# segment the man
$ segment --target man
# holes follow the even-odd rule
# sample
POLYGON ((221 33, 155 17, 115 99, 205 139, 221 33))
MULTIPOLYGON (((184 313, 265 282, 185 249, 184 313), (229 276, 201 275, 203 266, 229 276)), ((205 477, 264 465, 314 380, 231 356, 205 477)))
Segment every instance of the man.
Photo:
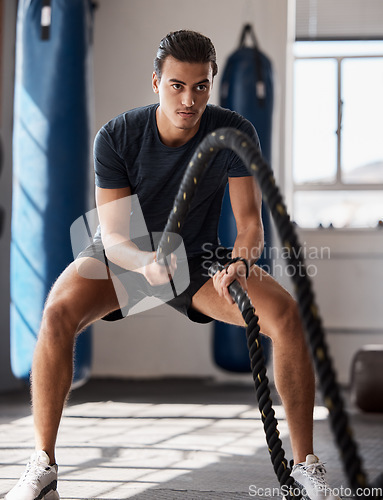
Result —
MULTIPOLYGON (((196 147, 206 134, 220 127, 233 127, 245 132, 257 142, 257 136, 251 124, 237 114, 208 104, 214 77, 217 71, 215 50, 209 38, 197 33, 185 30, 168 34, 162 41, 157 53, 152 80, 153 91, 159 95, 159 104, 132 110, 117 117, 100 129, 95 141, 96 200, 99 213, 100 227, 91 246, 84 250, 57 280, 47 299, 32 367, 32 389, 36 450, 23 477, 7 496, 6 500, 58 499, 55 457, 55 442, 63 408, 72 381, 73 347, 76 335, 98 319, 116 320, 126 316, 130 308, 145 295, 162 295, 158 292, 169 282, 169 273, 176 279, 182 266, 174 253, 169 259, 167 267, 156 261, 156 254, 152 247, 141 247, 139 242, 130 237, 130 198, 137 195, 149 235, 163 230, 184 172, 196 147), (109 279, 103 279, 98 272, 105 269, 107 265, 109 279), (125 210, 121 210, 120 202, 125 203, 125 210)), ((236 155, 227 149, 216 156, 197 191, 181 234, 186 251, 191 281, 187 289, 167 303, 197 322, 207 322, 213 319, 244 326, 241 314, 229 295, 228 286, 235 278, 247 290, 259 315, 261 331, 272 339, 276 386, 282 399, 288 422, 295 465, 293 474, 297 483, 306 488, 311 499, 324 498, 317 486, 326 487, 323 465, 313 453, 313 424, 314 378, 296 303, 276 281, 255 265, 263 247, 263 230, 261 218, 261 193, 253 178, 236 155), (222 199, 227 180, 238 234, 231 254, 219 247, 217 231, 222 199), (203 249, 207 242, 227 268, 212 279, 207 276, 203 249)), ((326 489, 326 499, 337 499, 326 489)))

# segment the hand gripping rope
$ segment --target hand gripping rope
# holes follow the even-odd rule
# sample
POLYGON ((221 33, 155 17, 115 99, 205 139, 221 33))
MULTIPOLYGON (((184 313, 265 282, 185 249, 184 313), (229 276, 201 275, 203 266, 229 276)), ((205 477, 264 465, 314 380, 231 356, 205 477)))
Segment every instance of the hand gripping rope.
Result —
MULTIPOLYGON (((360 489, 371 492, 363 498, 382 499, 381 493, 374 497, 375 492, 383 487, 383 475, 382 473, 368 489, 367 481, 352 433, 325 339, 324 331, 312 288, 311 281, 307 274, 296 232, 288 214, 271 169, 252 140, 245 134, 234 129, 222 128, 205 137, 196 150, 186 170, 157 250, 157 261, 163 259, 175 249, 178 244, 171 233, 179 233, 188 212, 191 201, 204 173, 213 157, 222 149, 230 149, 238 155, 260 186, 273 218, 278 234, 283 245, 290 252, 284 252, 288 265, 293 267, 292 277, 302 319, 314 362, 325 404, 328 410, 332 431, 342 459, 345 473, 354 492, 360 489)), ((229 287, 229 291, 241 311, 247 327, 246 332, 252 371, 257 397, 273 467, 281 486, 292 486, 293 482, 277 428, 277 422, 270 397, 270 393, 259 335, 258 319, 249 298, 238 282, 234 281, 229 287)), ((219 270, 219 264, 214 263, 209 271, 212 276, 219 270)))

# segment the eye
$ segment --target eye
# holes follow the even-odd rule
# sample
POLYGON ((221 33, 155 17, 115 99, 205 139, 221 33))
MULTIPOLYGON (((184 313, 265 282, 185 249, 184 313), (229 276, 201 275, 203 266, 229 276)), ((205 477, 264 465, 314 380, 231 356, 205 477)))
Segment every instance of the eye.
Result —
POLYGON ((173 85, 172 83, 172 87, 176 90, 180 90, 182 87, 182 85, 178 83, 174 83, 173 85))
POLYGON ((201 84, 196 87, 198 91, 206 91, 208 89, 207 85, 203 84, 201 84))

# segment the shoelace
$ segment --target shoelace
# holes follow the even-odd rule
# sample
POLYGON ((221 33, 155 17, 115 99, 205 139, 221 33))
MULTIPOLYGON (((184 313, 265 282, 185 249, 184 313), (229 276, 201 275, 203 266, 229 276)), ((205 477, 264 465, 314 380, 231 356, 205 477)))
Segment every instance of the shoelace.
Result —
POLYGON ((50 472, 50 468, 48 465, 42 464, 38 462, 33 460, 27 464, 26 470, 20 480, 20 484, 25 482, 32 485, 37 486, 40 478, 50 472))
POLYGON ((318 462, 308 465, 300 465, 299 467, 303 474, 310 478, 318 489, 325 490, 330 490, 330 488, 326 481, 324 474, 327 473, 323 462, 318 462))

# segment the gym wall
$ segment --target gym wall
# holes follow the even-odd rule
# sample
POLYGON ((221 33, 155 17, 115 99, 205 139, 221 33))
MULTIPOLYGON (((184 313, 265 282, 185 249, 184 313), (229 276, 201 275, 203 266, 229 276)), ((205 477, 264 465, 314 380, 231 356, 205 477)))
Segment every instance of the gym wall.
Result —
MULTIPOLYGON (((160 39, 170 31, 187 28, 200 31, 211 38, 217 50, 218 64, 222 72, 227 56, 237 48, 242 27, 245 22, 253 23, 261 49, 271 58, 275 67, 276 82, 274 148, 272 153, 274 170, 278 179, 283 169, 284 147, 284 105, 286 62, 286 45, 294 35, 294 28, 288 8, 292 3, 285 0, 253 1, 212 0, 208 2, 197 0, 191 4, 180 5, 176 0, 157 2, 150 0, 98 0, 99 7, 96 12, 94 57, 95 73, 95 128, 99 127, 109 119, 127 109, 158 101, 151 88, 151 77, 155 53, 160 39)), ((228 376, 216 368, 212 360, 211 342, 212 326, 194 324, 167 306, 167 304, 113 324, 97 323, 94 329, 94 375, 132 377, 186 376, 194 377, 211 376, 219 378, 228 376)), ((211 102, 217 104, 221 72, 219 72, 214 83, 211 102)), ((245 374, 243 380, 251 380, 245 374)))
MULTIPOLYGON (((182 28, 196 29, 211 37, 216 46, 219 66, 222 70, 227 57, 237 47, 240 30, 244 22, 253 23, 261 48, 273 61, 275 76, 275 110, 273 134, 272 166, 281 189, 289 183, 288 164, 291 157, 292 79, 292 45, 295 38, 295 0, 273 0, 266 2, 259 0, 233 2, 229 0, 195 1, 187 12, 174 0, 169 0, 159 3, 148 0, 116 0, 112 3, 105 0, 100 0, 96 18, 95 41, 95 128, 99 127, 110 118, 126 109, 156 101, 151 88, 152 59, 160 38, 170 31, 182 28)), ((383 246, 383 232, 353 231, 299 230, 300 240, 308 248, 329 248, 330 258, 326 255, 307 262, 316 266, 317 272, 313 279, 318 302, 324 321, 332 354, 340 381, 348 385, 352 358, 361 345, 382 342, 383 309, 378 305, 383 277, 383 262, 380 250, 383 246)), ((165 305, 112 325, 98 323, 95 328, 94 375, 140 377, 172 375, 177 376, 226 376, 213 365, 211 357, 211 327, 192 324, 165 305)), ((211 101, 217 104, 220 76, 218 72, 211 101)), ((279 281, 291 291, 291 284, 285 271, 279 281)), ((277 264, 283 266, 283 262, 277 258, 277 264)))
MULTIPOLYGON (((253 23, 262 50, 272 59, 275 72, 275 109, 273 137, 272 165, 278 182, 282 189, 286 182, 286 163, 290 155, 291 81, 292 44, 295 36, 295 0, 240 0, 234 3, 230 0, 197 0, 185 8, 174 0, 156 2, 150 0, 97 0, 98 8, 95 15, 94 64, 94 93, 95 101, 94 134, 103 123, 124 110, 157 101, 151 89, 152 63, 159 40, 169 31, 184 28, 199 30, 211 37, 216 46, 221 71, 227 57, 237 46, 241 28, 245 22, 253 23)), ((314 231, 301 231, 300 238, 307 246, 330 247, 331 257, 317 260, 318 274, 314 278, 314 284, 340 381, 348 384, 350 364, 353 354, 364 344, 382 342, 383 311, 379 302, 383 277, 383 233, 314 231)), ((165 305, 112 324, 100 322, 95 325, 93 375, 114 377, 211 376, 219 379, 229 377, 214 366, 211 354, 211 326, 193 324, 165 305)), ((1 48, 1 98, 0 132, 3 149, 3 164, 0 173, 0 204, 5 213, 3 230, 0 240, 0 391, 17 387, 20 383, 11 375, 9 359, 9 260, 12 159, 12 114, 16 2, 12 0, 0 0, 3 13, 3 44, 1 48)), ((211 102, 218 103, 219 72, 216 79, 211 102)), ((281 283, 292 288, 285 275, 281 283)))

